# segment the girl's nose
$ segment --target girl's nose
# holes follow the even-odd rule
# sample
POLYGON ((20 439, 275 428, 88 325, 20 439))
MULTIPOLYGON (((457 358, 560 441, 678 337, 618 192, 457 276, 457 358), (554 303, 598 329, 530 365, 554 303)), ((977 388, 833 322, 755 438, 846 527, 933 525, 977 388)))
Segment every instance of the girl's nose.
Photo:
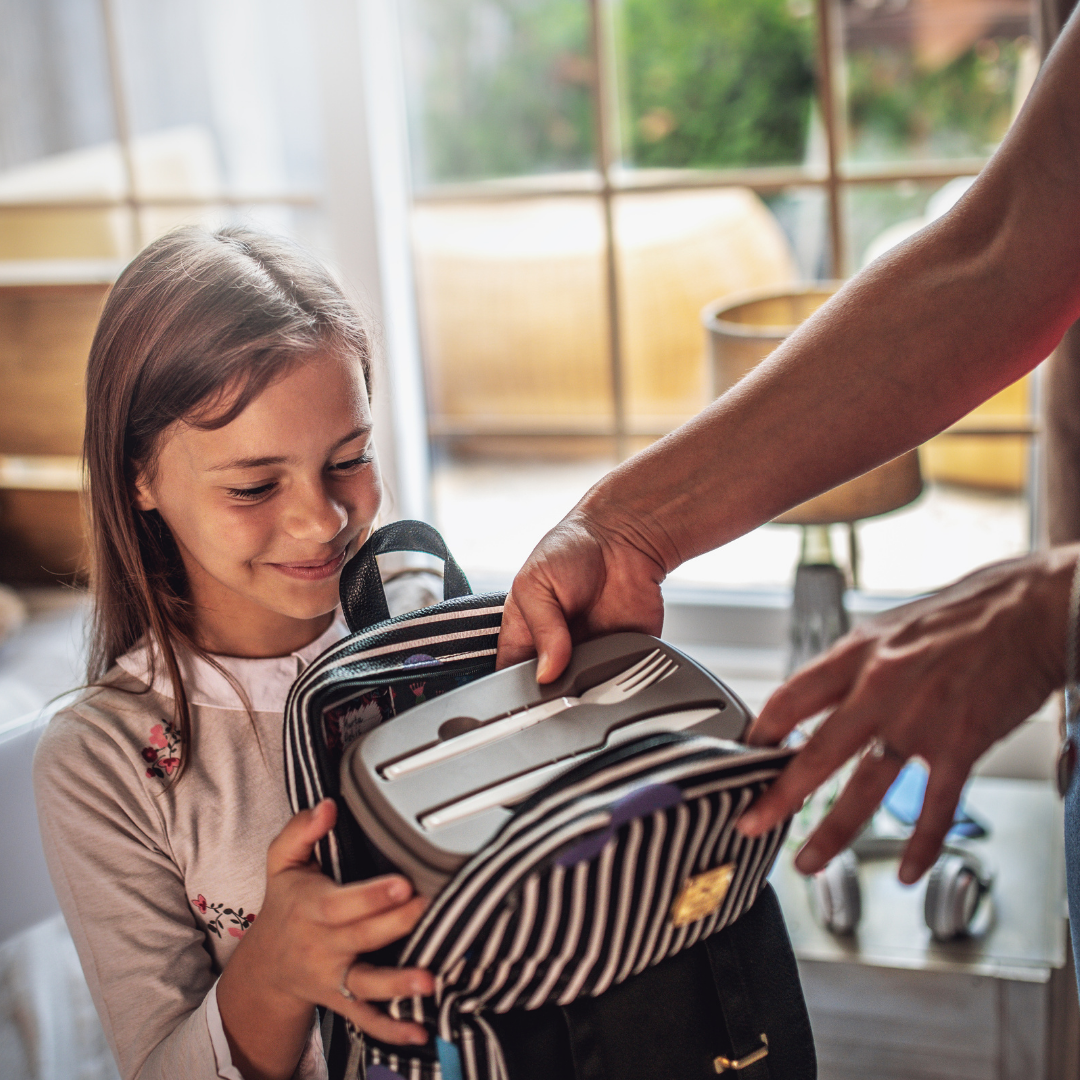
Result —
POLYGON ((324 543, 331 542, 348 524, 348 512, 345 506, 331 497, 321 484, 303 485, 297 489, 286 510, 284 524, 285 529, 294 539, 324 543))

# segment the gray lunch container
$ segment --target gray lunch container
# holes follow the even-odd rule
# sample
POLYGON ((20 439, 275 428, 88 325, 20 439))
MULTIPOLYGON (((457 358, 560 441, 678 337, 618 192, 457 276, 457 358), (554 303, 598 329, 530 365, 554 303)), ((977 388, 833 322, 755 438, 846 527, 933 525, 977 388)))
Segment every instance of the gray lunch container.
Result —
POLYGON ((576 646, 568 669, 554 684, 538 685, 535 659, 501 670, 423 703, 355 740, 345 751, 341 764, 341 793, 360 826, 376 846, 426 896, 435 896, 459 867, 488 843, 511 817, 515 807, 558 776, 612 746, 659 731, 684 730, 738 743, 753 718, 748 708, 720 680, 673 646, 642 633, 618 633, 576 646), (664 677, 614 704, 576 704, 495 739, 497 732, 515 728, 538 714, 525 711, 568 697, 576 698, 637 665, 626 686, 650 672, 664 677))

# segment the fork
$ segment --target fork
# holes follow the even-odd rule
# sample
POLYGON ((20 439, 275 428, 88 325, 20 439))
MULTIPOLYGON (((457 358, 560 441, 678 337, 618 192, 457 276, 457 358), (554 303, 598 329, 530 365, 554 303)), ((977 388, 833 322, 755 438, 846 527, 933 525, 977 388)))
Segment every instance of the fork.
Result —
POLYGON ((657 648, 639 661, 606 681, 588 690, 579 697, 563 696, 502 717, 410 755, 385 767, 381 772, 386 779, 393 780, 526 729, 543 720, 580 705, 610 705, 625 701, 671 675, 678 667, 677 663, 657 648))

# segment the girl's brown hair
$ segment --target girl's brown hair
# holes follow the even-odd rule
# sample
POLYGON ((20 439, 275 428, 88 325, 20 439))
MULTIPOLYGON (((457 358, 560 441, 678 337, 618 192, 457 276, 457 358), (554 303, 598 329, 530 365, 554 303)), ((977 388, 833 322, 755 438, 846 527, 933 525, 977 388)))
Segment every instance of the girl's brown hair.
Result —
POLYGON ((152 667, 160 660, 171 684, 183 766, 190 741, 190 711, 177 657, 177 645, 205 657, 196 640, 185 572, 176 544, 157 511, 142 512, 134 505, 136 478, 152 475, 161 434, 179 420, 212 430, 231 422, 267 386, 287 373, 299 359, 329 346, 358 355, 370 390, 371 348, 368 330, 337 284, 317 261, 291 242, 242 227, 229 227, 212 233, 196 228, 178 229, 147 246, 124 271, 109 294, 89 353, 84 458, 88 473, 92 547, 91 581, 95 602, 88 670, 89 682, 99 682, 119 657, 141 642, 147 646, 152 667))

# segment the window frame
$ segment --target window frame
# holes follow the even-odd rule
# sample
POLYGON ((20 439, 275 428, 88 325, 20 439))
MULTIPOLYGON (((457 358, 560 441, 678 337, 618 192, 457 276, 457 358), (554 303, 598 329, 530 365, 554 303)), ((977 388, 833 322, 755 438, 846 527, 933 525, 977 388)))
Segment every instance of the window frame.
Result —
MULTIPOLYGON (((817 32, 815 36, 815 98, 827 136, 825 168, 806 166, 756 167, 720 169, 628 169, 621 166, 614 10, 615 0, 587 0, 590 19, 590 58, 593 65, 594 165, 593 172, 433 185, 413 191, 414 204, 431 204, 594 196, 601 201, 604 232, 604 285, 612 409, 609 427, 594 433, 613 439, 617 459, 628 458, 634 438, 663 436, 669 431, 632 423, 628 418, 624 350, 620 332, 622 307, 613 203, 622 194, 656 193, 743 186, 763 196, 794 187, 815 188, 825 191, 830 277, 842 280, 848 276, 842 201, 845 190, 858 185, 906 182, 946 181, 980 173, 990 156, 875 163, 852 163, 842 161, 844 122, 838 74, 843 45, 839 0, 814 0, 817 32)), ((979 425, 961 423, 947 432, 951 436, 1001 437, 1038 435, 1034 424, 979 425)), ((497 430, 488 425, 474 431, 455 425, 453 432, 440 430, 429 418, 429 435, 434 439, 465 435, 512 437, 523 433, 515 429, 497 430)), ((529 427, 528 437, 565 437, 565 429, 529 427)), ((1029 478, 1027 498, 1032 499, 1034 485, 1029 478)))
MULTIPOLYGON (((160 197, 141 194, 136 183, 120 46, 117 0, 100 0, 116 140, 121 152, 126 194, 117 198, 21 201, 4 205, 30 210, 126 209, 132 255, 143 246, 142 211, 157 208, 232 208, 275 206, 324 210, 333 231, 350 235, 335 245, 342 268, 375 269, 380 282, 360 278, 386 331, 392 430, 396 462, 388 462, 402 492, 400 509, 418 516, 431 516, 429 443, 460 435, 513 436, 523 433, 513 428, 441 431, 425 403, 414 280, 407 216, 410 205, 591 196, 599 199, 603 218, 605 315, 612 405, 609 424, 592 433, 612 440, 617 460, 628 458, 634 439, 662 436, 669 431, 634 423, 628 418, 624 347, 620 332, 623 306, 613 205, 620 195, 743 186, 763 196, 796 186, 825 191, 830 275, 835 278, 847 277, 842 197, 846 189, 865 184, 942 181, 979 173, 990 157, 872 163, 843 162, 844 103, 838 90, 843 44, 839 0, 815 0, 816 101, 825 129, 826 165, 705 169, 632 169, 621 166, 614 0, 589 0, 589 46, 593 68, 594 164, 591 172, 436 185, 410 190, 400 35, 395 0, 316 0, 311 14, 324 24, 321 47, 328 52, 327 33, 339 33, 348 39, 347 50, 363 68, 381 64, 383 81, 375 88, 368 72, 359 99, 327 108, 338 121, 347 108, 361 113, 355 137, 364 178, 346 175, 348 154, 327 165, 326 191, 229 192, 206 197, 160 197), (338 222, 335 192, 360 187, 371 197, 362 212, 365 222, 358 237, 350 222, 338 222), (370 44, 375 30, 386 39, 378 57, 370 44), (384 223, 387 200, 396 205, 392 229, 384 223), (360 245, 373 249, 360 253, 350 250, 360 245), (377 88, 381 107, 371 104, 377 88)), ((961 421, 948 435, 987 437, 1025 436, 1032 439, 1032 459, 1038 458, 1036 423, 980 424, 961 421)), ((1030 468, 1026 494, 1034 523, 1038 519, 1036 470, 1030 468)), ((566 437, 566 430, 529 427, 528 437, 566 437)))

